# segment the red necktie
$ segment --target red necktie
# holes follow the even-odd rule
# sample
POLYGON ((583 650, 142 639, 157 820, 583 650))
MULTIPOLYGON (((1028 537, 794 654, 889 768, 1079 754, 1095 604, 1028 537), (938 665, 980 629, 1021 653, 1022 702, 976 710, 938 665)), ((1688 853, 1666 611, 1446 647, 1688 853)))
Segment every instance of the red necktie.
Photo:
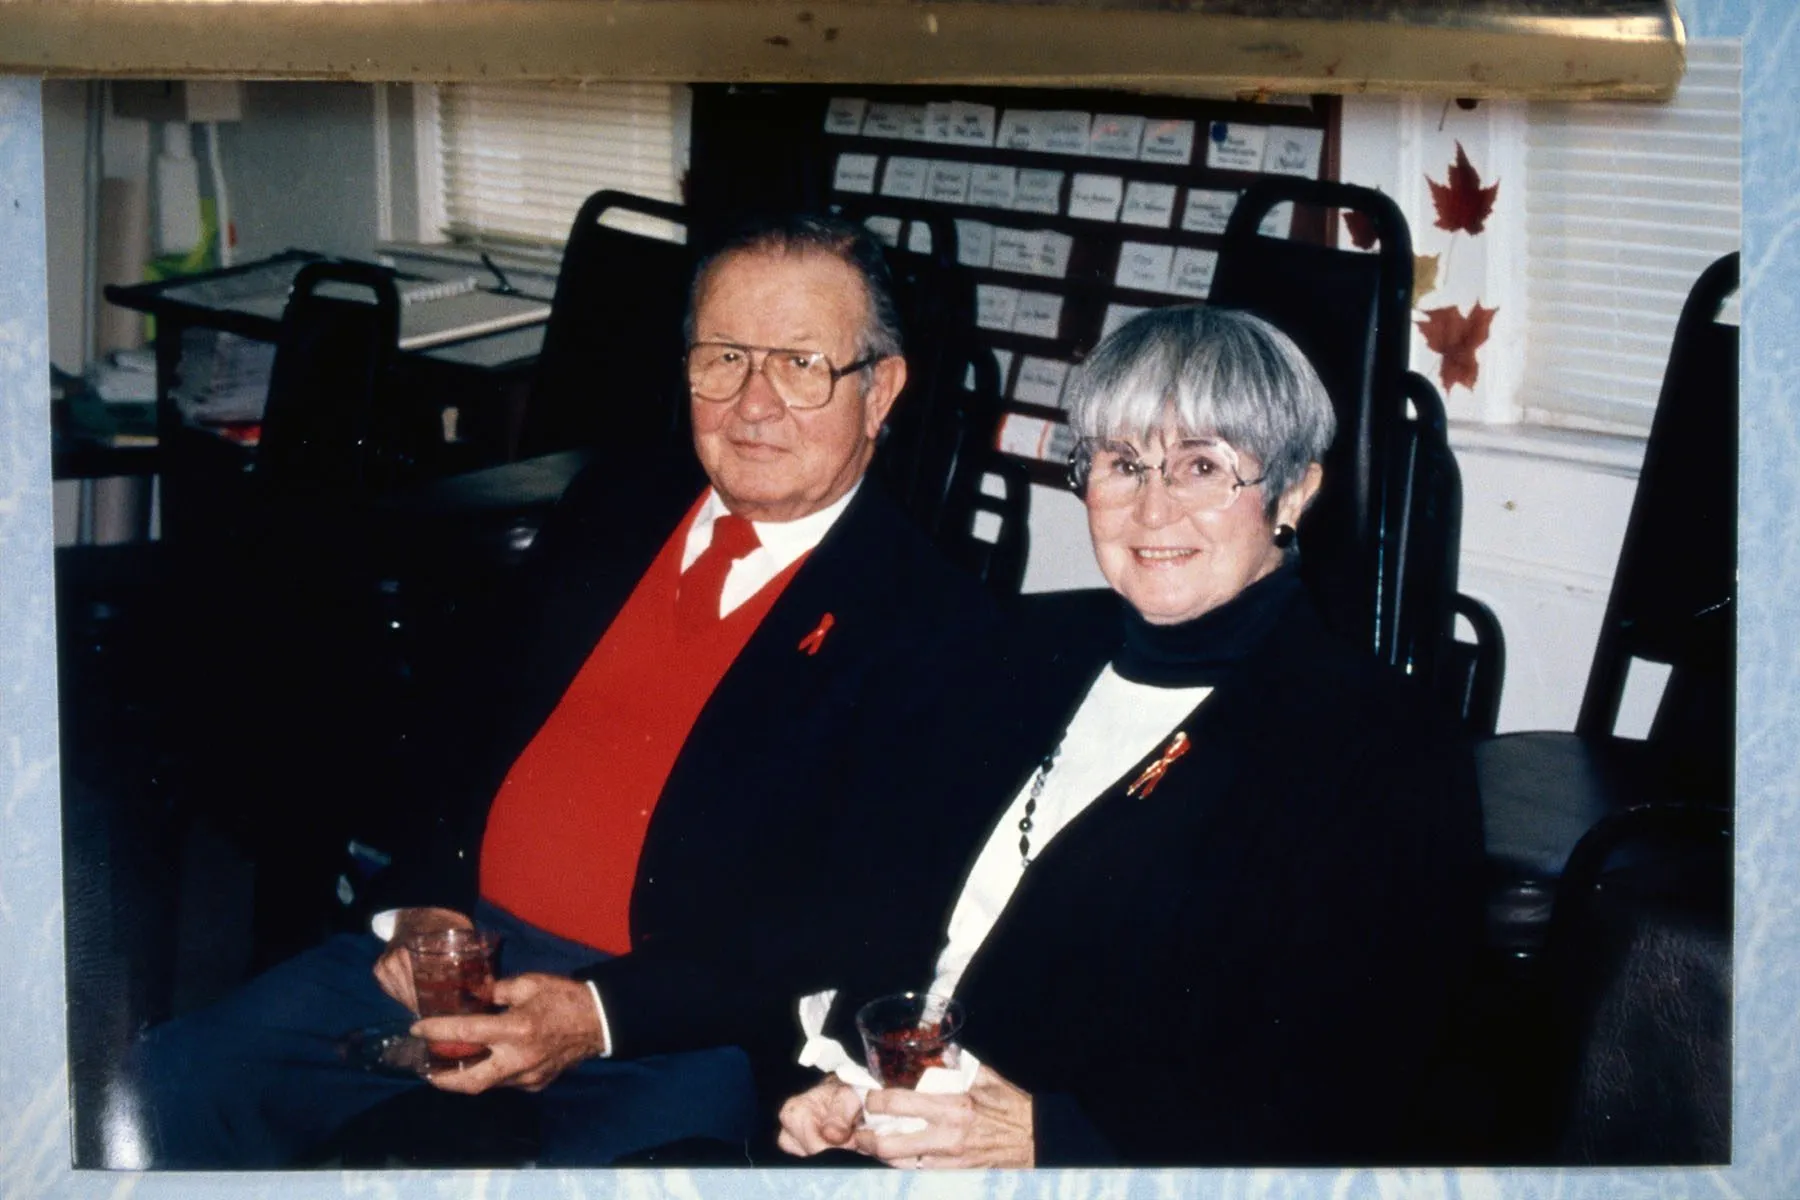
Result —
POLYGON ((726 512, 715 519, 710 543, 682 575, 678 587, 676 607, 677 627, 685 633, 701 630, 717 623, 720 618, 721 596, 726 578, 732 564, 761 545, 751 521, 726 512))

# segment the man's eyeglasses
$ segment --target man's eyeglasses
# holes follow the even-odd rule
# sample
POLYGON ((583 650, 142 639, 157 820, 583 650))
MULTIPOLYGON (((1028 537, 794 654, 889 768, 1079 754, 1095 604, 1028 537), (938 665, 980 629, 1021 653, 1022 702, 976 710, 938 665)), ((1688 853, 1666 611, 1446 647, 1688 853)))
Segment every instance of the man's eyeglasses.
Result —
POLYGON ((1265 476, 1247 480, 1240 475, 1238 454, 1228 443, 1215 439, 1185 441, 1168 448, 1161 462, 1152 464, 1142 459, 1134 448, 1120 443, 1089 439, 1078 444, 1070 459, 1070 482, 1091 506, 1099 508, 1122 508, 1134 503, 1152 475, 1160 475, 1172 498, 1190 513, 1218 511, 1231 507, 1240 490, 1261 484, 1265 476))
POLYGON ((746 385, 757 354, 763 355, 760 371, 787 408, 798 411, 821 408, 832 400, 838 380, 877 363, 884 355, 869 355, 837 368, 823 352, 802 349, 754 346, 720 342, 699 342, 688 348, 686 359, 687 376, 692 395, 703 401, 721 403, 734 400, 746 385))

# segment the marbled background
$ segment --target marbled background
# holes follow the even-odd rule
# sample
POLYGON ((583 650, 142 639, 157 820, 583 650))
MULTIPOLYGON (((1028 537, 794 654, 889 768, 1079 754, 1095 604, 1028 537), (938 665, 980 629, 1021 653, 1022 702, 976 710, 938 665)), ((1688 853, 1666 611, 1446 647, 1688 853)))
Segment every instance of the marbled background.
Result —
POLYGON ((1744 355, 1742 415, 1737 987, 1733 1165, 1719 1170, 1306 1172, 1056 1172, 952 1176, 864 1172, 564 1172, 143 1175, 71 1171, 65 1041, 52 574, 41 128, 37 84, 27 79, 0 80, 0 1196, 289 1197, 324 1195, 398 1197, 772 1196, 784 1200, 925 1192, 1001 1200, 1038 1193, 1068 1200, 1185 1195, 1262 1198, 1442 1197, 1446 1200, 1522 1197, 1800 1197, 1800 1045, 1800 935, 1800 843, 1785 835, 1796 815, 1800 701, 1796 696, 1800 570, 1800 432, 1789 404, 1800 390, 1800 326, 1795 310, 1800 284, 1800 9, 1792 0, 1682 0, 1681 10, 1692 35, 1744 39, 1744 355))

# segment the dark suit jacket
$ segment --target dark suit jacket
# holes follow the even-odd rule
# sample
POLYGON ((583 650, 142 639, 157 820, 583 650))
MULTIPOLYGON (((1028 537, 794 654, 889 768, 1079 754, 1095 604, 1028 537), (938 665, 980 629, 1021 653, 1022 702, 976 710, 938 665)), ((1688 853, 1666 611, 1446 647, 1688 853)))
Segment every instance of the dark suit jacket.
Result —
MULTIPOLYGON (((843 779, 860 752, 852 730, 859 722, 885 723, 931 701, 949 661, 967 654, 993 621, 990 599, 972 578, 953 570, 871 478, 798 571, 704 706, 661 794, 646 836, 631 899, 632 952, 583 972, 601 983, 617 1055, 627 1056, 736 1040, 783 1023, 724 1000, 754 941, 744 931, 757 914, 817 883, 823 844, 841 808, 843 779), (814 656, 798 646, 828 612, 835 622, 814 656)), ((492 798, 510 766, 550 713, 651 562, 706 484, 690 455, 588 472, 573 484, 534 545, 525 600, 504 622, 514 634, 473 666, 415 753, 420 811, 433 813, 431 843, 411 861, 397 862, 375 901, 380 906, 436 904, 468 912, 476 896, 479 848, 492 798)), ((594 763, 595 788, 605 787, 606 763, 594 763)))
MULTIPOLYGON (((1039 1163, 1357 1163, 1418 1154, 1407 1138, 1422 1076, 1480 934, 1481 833, 1470 758, 1461 740, 1400 675, 1332 639, 1302 598, 1236 672, 1183 723, 1194 744, 1147 797, 1123 794, 1153 752, 1043 848, 957 987, 968 1014, 964 1044, 1033 1097, 1039 1163)), ((951 907, 996 818, 1023 785, 1121 639, 1116 596, 1080 593, 1032 601, 997 669, 947 692, 947 708, 901 739, 891 764, 864 789, 867 811, 847 825, 844 854, 861 853, 864 877, 846 884, 849 917, 832 936, 837 960, 806 982, 841 988, 827 1028, 854 1048, 853 1010, 872 995, 929 986, 951 907)))

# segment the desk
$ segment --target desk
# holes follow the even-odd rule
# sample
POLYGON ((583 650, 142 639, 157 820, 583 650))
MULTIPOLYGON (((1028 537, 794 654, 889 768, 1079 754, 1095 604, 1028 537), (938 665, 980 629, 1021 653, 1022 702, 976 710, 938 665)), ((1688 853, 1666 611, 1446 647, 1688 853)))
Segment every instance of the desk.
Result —
MULTIPOLYGON (((442 302, 450 305, 475 296, 504 327, 461 336, 455 328, 419 326, 416 314, 440 312, 438 301, 423 300, 403 305, 402 346, 415 345, 398 353, 383 403, 408 416, 409 428, 445 431, 438 440, 407 447, 409 476, 421 480, 508 460, 513 452, 527 391, 542 342, 550 301, 544 296, 504 296, 487 289, 464 289, 442 302)), ((108 301, 156 318, 157 432, 163 454, 165 524, 180 529, 210 503, 199 481, 210 476, 230 493, 230 476, 253 468, 254 450, 226 442, 204 427, 186 424, 174 396, 180 383, 184 332, 191 329, 213 330, 260 342, 278 342, 286 287, 304 265, 327 258, 309 251, 291 250, 258 262, 168 281, 105 288, 108 301)), ((402 291, 432 283, 410 275, 402 291)))

